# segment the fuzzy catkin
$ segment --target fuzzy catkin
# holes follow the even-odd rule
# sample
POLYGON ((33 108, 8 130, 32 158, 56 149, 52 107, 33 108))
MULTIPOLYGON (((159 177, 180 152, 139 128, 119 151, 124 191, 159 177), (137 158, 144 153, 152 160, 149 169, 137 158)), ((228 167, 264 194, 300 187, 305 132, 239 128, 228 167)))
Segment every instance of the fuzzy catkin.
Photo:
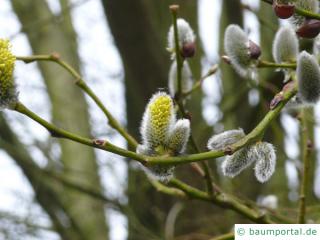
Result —
POLYGON ((160 92, 153 95, 146 108, 143 118, 140 131, 142 135, 143 141, 143 145, 147 146, 153 150, 159 146, 164 146, 167 144, 171 129, 172 129, 175 122, 175 114, 174 109, 173 102, 170 96, 164 92, 160 92))
POLYGON ((13 73, 16 57, 12 54, 11 50, 11 46, 9 40, 0 39, 0 108, 4 109, 5 108, 10 108, 13 103, 17 102, 18 98, 13 79, 13 73))
POLYGON ((268 181, 273 174, 275 170, 276 164, 276 155, 275 150, 272 144, 264 142, 260 142, 262 143, 257 143, 255 147, 257 155, 257 162, 256 162, 254 170, 255 170, 255 175, 258 181, 262 183, 268 181))
POLYGON ((299 52, 299 43, 296 34, 292 28, 293 27, 287 26, 282 26, 277 32, 274 39, 272 53, 273 51, 273 56, 276 63, 289 62, 295 61, 299 52))
POLYGON ((300 53, 298 58, 297 65, 297 69, 298 91, 300 97, 303 102, 315 104, 319 99, 320 97, 320 71, 318 63, 316 59, 313 55, 311 55, 305 51, 301 52, 303 53, 300 53))
POLYGON ((172 151, 175 155, 180 154, 184 152, 190 135, 190 121, 187 119, 181 119, 177 121, 173 129, 169 138, 168 148, 172 151))
POLYGON ((249 50, 250 43, 248 38, 246 34, 238 25, 232 24, 230 25, 229 25, 225 31, 224 42, 224 48, 226 53, 230 59, 231 63, 234 68, 241 76, 245 77, 248 73, 248 69, 251 65, 251 58, 249 50))
POLYGON ((234 130, 229 130, 215 135, 210 138, 207 145, 208 149, 217 151, 225 149, 226 147, 235 143, 245 136, 243 129, 238 129, 234 130))
MULTIPOLYGON (((192 29, 187 21, 181 18, 179 18, 177 19, 177 23, 178 35, 179 39, 178 40, 179 46, 181 49, 183 45, 193 43, 195 42, 195 35, 192 29)), ((173 25, 172 25, 169 30, 167 39, 168 41, 168 48, 167 46, 168 51, 172 53, 172 58, 174 58, 175 54, 175 44, 174 29, 173 25)))
POLYGON ((239 174, 245 169, 251 165, 256 159, 256 153, 254 149, 250 146, 247 146, 239 150, 232 155, 226 157, 222 164, 222 173, 226 176, 233 178, 239 174))
MULTIPOLYGON (((191 70, 189 65, 187 61, 184 61, 181 73, 181 82, 182 92, 188 92, 192 89, 193 83, 193 79, 191 70)), ((169 92, 172 97, 178 92, 178 88, 177 69, 177 64, 175 60, 170 67, 168 84, 169 92)))

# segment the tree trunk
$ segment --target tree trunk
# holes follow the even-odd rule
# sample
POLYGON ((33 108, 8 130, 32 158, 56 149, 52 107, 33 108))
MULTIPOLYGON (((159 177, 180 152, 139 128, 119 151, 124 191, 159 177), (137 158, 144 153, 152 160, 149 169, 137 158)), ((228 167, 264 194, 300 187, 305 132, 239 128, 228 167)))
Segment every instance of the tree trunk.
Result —
MULTIPOLYGON (((23 1, 13 0, 12 3, 15 11, 23 26, 33 50, 34 54, 48 54, 54 52, 60 53, 61 57, 77 69, 80 69, 79 58, 76 49, 75 36, 70 19, 69 13, 58 25, 54 20, 54 17, 45 1, 39 0, 34 1, 30 0, 23 1), (52 21, 41 24, 33 25, 38 21, 52 17, 52 21)), ((90 136, 90 132, 89 119, 87 107, 83 94, 73 84, 74 79, 64 70, 55 64, 46 62, 40 62, 39 67, 45 81, 51 102, 53 122, 58 126, 62 127, 78 134, 85 136, 90 136)), ((63 199, 63 207, 67 215, 74 223, 74 231, 78 234, 77 239, 108 239, 108 232, 105 221, 105 210, 103 204, 88 196, 75 191, 65 188, 63 199)), ((63 173, 65 177, 79 184, 83 184, 97 190, 101 190, 101 186, 98 173, 98 169, 93 149, 71 142, 67 140, 59 139, 59 143, 61 148, 61 161, 64 167, 63 173)))

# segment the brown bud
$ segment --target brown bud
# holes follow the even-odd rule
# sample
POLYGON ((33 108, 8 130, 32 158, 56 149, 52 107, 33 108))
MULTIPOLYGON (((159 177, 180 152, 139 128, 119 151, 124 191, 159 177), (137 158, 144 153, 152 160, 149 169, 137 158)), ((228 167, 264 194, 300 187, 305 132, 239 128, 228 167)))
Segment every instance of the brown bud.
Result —
POLYGON ((181 52, 181 56, 184 58, 190 58, 194 56, 195 54, 196 46, 194 42, 190 42, 192 43, 187 43, 182 46, 181 52))
POLYGON ((257 44, 250 40, 249 41, 249 47, 250 57, 253 59, 258 59, 260 57, 261 53, 261 49, 257 44))
POLYGON ((270 109, 273 110, 282 100, 283 102, 283 92, 278 93, 271 101, 270 104, 270 109))
POLYGON ((291 4, 281 4, 276 2, 278 1, 274 1, 273 4, 273 9, 275 13, 279 18, 283 19, 287 19, 289 18, 294 14, 295 10, 295 6, 291 4))
POLYGON ((100 139, 97 139, 93 140, 93 143, 98 146, 103 146, 105 143, 105 141, 100 139))
POLYGON ((303 38, 315 38, 320 32, 320 20, 312 19, 306 19, 299 29, 296 31, 297 35, 303 38))

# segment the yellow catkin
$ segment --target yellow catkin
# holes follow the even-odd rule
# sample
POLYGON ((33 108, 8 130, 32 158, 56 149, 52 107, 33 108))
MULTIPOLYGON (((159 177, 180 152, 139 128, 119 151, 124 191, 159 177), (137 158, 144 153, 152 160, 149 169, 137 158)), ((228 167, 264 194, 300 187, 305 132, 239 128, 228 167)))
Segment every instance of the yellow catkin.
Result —
POLYGON ((153 132, 153 135, 157 137, 159 142, 164 142, 167 136, 168 127, 170 123, 172 117, 172 113, 173 105, 171 98, 167 95, 161 95, 155 99, 149 106, 150 117, 150 121, 153 132))
POLYGON ((11 49, 11 45, 9 41, 10 40, 0 39, 0 103, 1 107, 8 107, 12 102, 16 100, 16 95, 14 83, 12 77, 16 59, 14 55, 12 54, 11 49))

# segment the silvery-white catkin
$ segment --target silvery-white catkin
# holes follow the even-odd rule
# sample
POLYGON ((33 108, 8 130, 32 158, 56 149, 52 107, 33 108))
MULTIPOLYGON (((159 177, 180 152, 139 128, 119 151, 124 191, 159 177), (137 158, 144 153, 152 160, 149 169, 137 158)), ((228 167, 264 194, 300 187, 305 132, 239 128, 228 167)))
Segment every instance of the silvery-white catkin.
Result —
POLYGON ((230 130, 223 132, 219 134, 213 135, 209 140, 207 145, 208 149, 217 151, 225 149, 226 147, 231 145, 235 143, 245 136, 243 129, 236 129, 234 130, 230 130))
POLYGON ((241 76, 245 77, 248 73, 248 68, 250 67, 251 63, 251 58, 249 50, 250 43, 248 38, 246 34, 238 25, 232 24, 230 25, 229 25, 225 31, 224 40, 224 48, 226 53, 230 59, 231 63, 234 68, 241 76))
POLYGON ((245 169, 251 165, 256 159, 255 151, 251 146, 247 146, 239 150, 232 155, 226 157, 222 164, 222 173, 226 176, 233 178, 239 174, 245 169))
MULTIPOLYGON (((182 92, 187 92, 191 90, 193 85, 193 78, 191 70, 189 65, 187 61, 185 60, 183 64, 182 70, 181 73, 181 82, 182 92)), ((172 97, 178 92, 178 88, 177 69, 177 64, 174 60, 170 68, 169 75, 168 84, 169 92, 172 97)))
POLYGON ((299 44, 298 39, 294 30, 289 26, 282 26, 277 32, 274 39, 273 44, 273 55, 275 62, 279 63, 286 62, 290 62, 295 61, 299 52, 299 44))
POLYGON ((187 119, 181 119, 177 121, 170 135, 169 140, 168 146, 171 151, 176 155, 180 154, 184 152, 190 135, 190 121, 187 119))
POLYGON ((299 54, 296 73, 298 82, 298 89, 299 97, 300 95, 302 101, 308 103, 315 103, 319 100, 320 96, 320 71, 318 63, 316 59, 313 55, 311 55, 305 51, 303 51, 303 52, 299 54))
MULTIPOLYGON (((178 18, 177 20, 177 24, 178 34, 179 40, 178 38, 179 46, 181 47, 186 44, 190 44, 195 42, 195 35, 192 29, 187 21, 181 18, 178 18)), ((167 49, 172 53, 172 58, 174 58, 175 54, 175 46, 174 29, 172 25, 169 30, 167 38, 168 42, 168 45, 167 49)))
POLYGON ((274 147, 272 144, 265 142, 260 142, 262 143, 258 143, 255 145, 257 156, 257 158, 255 166, 255 175, 258 181, 262 183, 268 181, 273 174, 275 170, 276 166, 276 155, 274 147))

